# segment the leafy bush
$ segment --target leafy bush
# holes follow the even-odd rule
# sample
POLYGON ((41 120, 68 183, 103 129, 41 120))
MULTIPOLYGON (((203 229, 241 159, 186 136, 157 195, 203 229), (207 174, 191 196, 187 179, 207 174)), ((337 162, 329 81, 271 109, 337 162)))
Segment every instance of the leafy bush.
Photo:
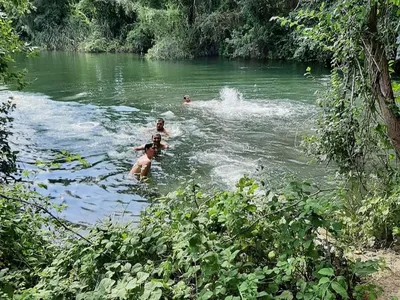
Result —
POLYGON ((168 60, 172 60, 188 58, 192 57, 188 52, 182 40, 172 37, 165 37, 156 41, 154 46, 148 50, 146 57, 150 59, 168 60))
POLYGON ((148 50, 152 45, 152 33, 150 32, 146 32, 146 29, 139 26, 137 27, 136 27, 128 33, 126 41, 126 46, 127 50, 137 53, 146 53, 148 50))
POLYGON ((222 55, 225 47, 225 40, 230 37, 234 29, 239 27, 242 25, 243 21, 239 12, 222 10, 198 16, 188 38, 190 47, 195 54, 201 56, 222 55))
POLYGON ((140 30, 131 32, 130 33, 131 38, 135 38, 135 43, 138 43, 140 48, 145 48, 149 43, 148 38, 152 36, 153 40, 151 41, 152 47, 148 51, 146 57, 150 59, 171 60, 189 58, 191 57, 188 45, 188 40, 186 36, 186 30, 185 23, 182 16, 182 11, 177 7, 171 5, 166 7, 166 9, 153 9, 142 6, 137 7, 139 26, 140 30))
POLYGON ((288 42, 283 29, 274 24, 266 26, 264 25, 247 25, 247 24, 240 28, 233 30, 231 37, 225 40, 225 48, 224 55, 232 58, 236 58, 240 57, 245 58, 263 59, 268 58, 290 58, 291 56, 287 45, 288 42))
POLYGON ((378 190, 371 194, 356 200, 354 199, 348 199, 349 194, 342 194, 338 199, 338 203, 342 203, 342 207, 336 213, 336 218, 343 222, 342 236, 341 239, 348 243, 350 240, 353 244, 355 240, 358 247, 388 247, 399 243, 400 225, 400 192, 398 188, 394 188, 391 192, 385 195, 378 190))
POLYGON ((19 291, 36 284, 39 277, 39 273, 52 259, 52 237, 50 233, 52 233, 42 226, 50 226, 52 222, 41 214, 41 208, 49 207, 48 201, 44 201, 43 197, 34 192, 27 190, 24 185, 20 184, 0 186, 0 259, 0 298, 4 299, 8 297, 13 300, 14 291, 19 291))
POLYGON ((24 39, 28 39, 34 45, 47 50, 77 50, 79 43, 89 34, 89 21, 87 17, 66 1, 60 0, 55 1, 39 0, 33 1, 34 8, 28 15, 23 18, 20 22, 24 24, 21 29, 24 39))
POLYGON ((107 39, 101 36, 100 36, 99 32, 94 31, 90 37, 80 44, 79 48, 84 51, 94 53, 107 52, 108 43, 107 39))
POLYGON ((111 222, 100 224, 90 231, 87 241, 70 239, 55 248, 53 261, 39 273, 40 281, 34 287, 20 291, 22 297, 33 299, 159 299, 163 298, 172 299, 194 298, 199 299, 294 299, 335 299, 339 296, 345 299, 355 296, 359 300, 367 287, 358 284, 360 276, 373 272, 376 268, 373 263, 352 262, 342 257, 339 250, 332 251, 330 244, 319 240, 318 230, 325 229, 335 235, 337 231, 337 224, 328 221, 322 216, 328 204, 311 196, 306 187, 294 182, 285 193, 263 195, 253 180, 244 178, 239 182, 237 192, 221 192, 214 195, 205 195, 194 185, 171 194, 152 205, 143 213, 138 228, 116 225, 111 222))
POLYGON ((23 15, 28 12, 31 7, 30 2, 26 0, 12 1, 0 0, 0 30, 1 34, 0 43, 1 54, 0 55, 0 84, 5 84, 15 82, 18 84, 18 88, 22 88, 25 84, 24 77, 24 72, 20 71, 15 71, 13 67, 15 55, 21 53, 26 54, 30 53, 32 49, 23 44, 19 38, 18 31, 14 29, 13 19, 18 18, 22 18, 23 15))
POLYGON ((80 49, 86 52, 94 53, 109 52, 121 52, 125 49, 122 45, 121 47, 120 41, 116 39, 110 39, 103 37, 99 31, 93 31, 91 35, 83 42, 79 45, 80 49))

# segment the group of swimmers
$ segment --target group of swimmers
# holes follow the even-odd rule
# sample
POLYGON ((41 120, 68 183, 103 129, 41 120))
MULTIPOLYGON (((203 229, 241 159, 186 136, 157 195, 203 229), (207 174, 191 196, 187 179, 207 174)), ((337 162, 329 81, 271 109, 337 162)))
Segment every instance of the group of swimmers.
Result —
MULTIPOLYGON (((138 151, 144 150, 144 154, 136 161, 132 168, 130 172, 131 175, 135 175, 140 178, 145 178, 149 173, 151 166, 152 159, 158 155, 162 150, 166 150, 169 146, 166 144, 161 142, 162 134, 168 137, 169 133, 164 127, 165 121, 160 117, 157 121, 155 131, 156 129, 156 133, 152 135, 152 143, 148 143, 144 145, 135 147, 134 146, 133 150, 138 151)), ((184 101, 183 104, 187 104, 191 102, 190 97, 186 94, 183 98, 184 101)))

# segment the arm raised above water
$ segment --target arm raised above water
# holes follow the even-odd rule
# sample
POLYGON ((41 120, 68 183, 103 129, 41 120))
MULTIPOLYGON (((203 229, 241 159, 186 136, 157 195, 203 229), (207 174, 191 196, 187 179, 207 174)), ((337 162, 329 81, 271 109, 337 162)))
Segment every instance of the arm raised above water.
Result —
POLYGON ((141 146, 133 147, 132 150, 137 151, 144 150, 145 148, 145 146, 143 145, 141 146))

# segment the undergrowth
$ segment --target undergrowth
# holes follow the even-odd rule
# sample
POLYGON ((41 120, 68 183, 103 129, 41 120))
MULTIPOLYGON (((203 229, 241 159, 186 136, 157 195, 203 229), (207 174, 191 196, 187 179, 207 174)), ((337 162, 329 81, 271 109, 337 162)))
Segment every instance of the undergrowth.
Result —
MULTIPOLYGON (((142 214, 138 226, 115 224, 109 221, 98 224, 91 229, 85 239, 78 239, 74 236, 61 237, 55 242, 41 243, 48 255, 41 255, 42 265, 36 266, 35 279, 16 286, 12 284, 18 273, 10 269, 2 269, 0 279, 3 295, 11 299, 254 299, 361 299, 366 293, 372 297, 377 292, 376 288, 362 283, 362 277, 377 270, 378 263, 354 261, 344 258, 342 249, 321 238, 318 232, 323 228, 334 237, 339 234, 341 225, 324 216, 331 204, 318 196, 319 192, 311 193, 309 185, 292 182, 286 190, 276 194, 261 192, 254 180, 244 177, 239 183, 235 192, 221 192, 211 195, 203 194, 196 185, 188 184, 187 188, 170 194, 149 206, 142 214)), ((6 236, 8 242, 12 237, 6 236)))

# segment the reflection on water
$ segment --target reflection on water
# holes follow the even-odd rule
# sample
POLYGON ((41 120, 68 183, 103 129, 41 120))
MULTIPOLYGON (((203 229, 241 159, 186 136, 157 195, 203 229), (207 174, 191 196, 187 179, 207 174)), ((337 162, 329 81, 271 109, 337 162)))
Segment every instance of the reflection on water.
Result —
POLYGON ((102 56, 97 57, 97 64, 88 63, 87 58, 74 60, 72 64, 63 64, 65 57, 61 55, 54 58, 50 55, 46 57, 50 71, 44 73, 40 62, 27 61, 31 74, 39 79, 24 92, 0 91, 0 97, 4 99, 10 95, 14 95, 17 106, 13 131, 12 143, 20 152, 19 159, 23 169, 36 169, 34 162, 39 159, 51 160, 63 149, 79 154, 91 164, 90 168, 84 168, 76 163, 65 164, 59 171, 39 171, 33 180, 48 184, 48 189, 42 192, 51 195, 56 202, 68 204, 65 215, 69 220, 84 223, 91 223, 110 214, 120 218, 136 220, 148 197, 166 193, 175 189, 185 180, 192 178, 208 188, 227 189, 233 188, 238 179, 246 173, 254 176, 258 166, 263 165, 265 175, 271 179, 285 172, 291 172, 308 178, 323 175, 325 170, 307 164, 295 147, 295 139, 310 128, 310 119, 316 112, 312 94, 318 85, 303 78, 302 73, 296 74, 278 72, 274 69, 253 68, 249 65, 241 69, 236 64, 221 66, 214 62, 201 64, 197 62, 177 64, 146 63, 140 60, 127 62, 126 56, 107 56, 111 61, 102 56), (143 153, 132 151, 132 147, 150 142, 155 123, 158 117, 165 118, 165 126, 171 135, 164 141, 171 147, 152 164, 152 176, 148 183, 141 183, 127 176, 132 164, 143 153), (190 94, 192 101, 189 105, 182 105, 183 94, 190 94), (113 64, 115 73, 107 72, 108 66, 113 64), (42 79, 52 76, 51 86, 42 79), (56 72, 64 67, 68 75, 56 72), (71 76, 68 72, 75 72, 76 76, 71 76), (128 70, 132 63, 135 67, 128 70))

